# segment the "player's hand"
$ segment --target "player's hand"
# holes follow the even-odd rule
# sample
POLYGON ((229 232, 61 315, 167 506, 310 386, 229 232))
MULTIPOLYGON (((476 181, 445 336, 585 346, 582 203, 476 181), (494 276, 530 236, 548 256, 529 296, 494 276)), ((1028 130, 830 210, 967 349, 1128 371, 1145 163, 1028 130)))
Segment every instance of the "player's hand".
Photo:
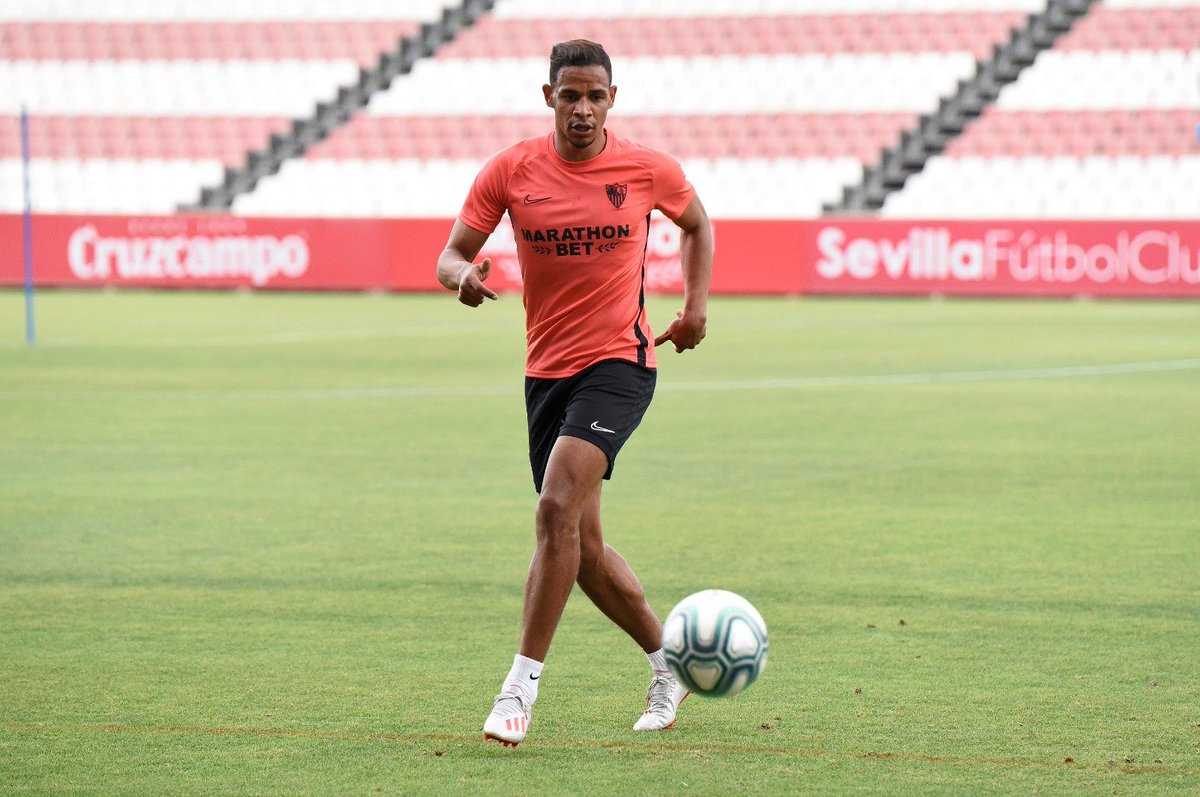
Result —
POLYGON ((484 284, 490 273, 490 258, 485 258, 479 265, 468 264, 459 272, 459 280, 458 298, 461 303, 471 307, 476 307, 483 303, 484 299, 497 300, 497 294, 488 288, 484 284))
POLYGON ((669 341, 673 344, 677 353, 681 353, 686 350, 694 349, 706 337, 706 320, 702 317, 687 315, 681 310, 676 312, 676 317, 661 334, 655 338, 655 347, 669 341))

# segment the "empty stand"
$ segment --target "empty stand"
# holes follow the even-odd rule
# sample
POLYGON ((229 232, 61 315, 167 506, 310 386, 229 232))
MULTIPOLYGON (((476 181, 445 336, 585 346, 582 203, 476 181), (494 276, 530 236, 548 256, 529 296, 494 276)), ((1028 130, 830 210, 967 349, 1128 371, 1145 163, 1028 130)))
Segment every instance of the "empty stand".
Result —
MULTIPOLYGON (((775 114, 740 114, 622 115, 609 126, 635 141, 670 152, 680 159, 709 158, 812 158, 848 156, 861 161, 874 155, 894 137, 896 129, 914 123, 914 113, 783 113, 775 114)), ((333 133, 313 150, 312 158, 353 159, 478 159, 508 142, 549 133, 547 115, 487 117, 423 116, 383 116, 365 115, 333 133)))
POLYGON ((976 156, 991 157, 1011 156, 1074 157, 1184 157, 1197 153, 1195 134, 1198 116, 1195 111, 1180 108, 1168 109, 1053 110, 1049 111, 1015 110, 996 107, 990 109, 960 138, 955 140, 946 148, 945 155, 951 158, 976 156))
POLYGON ((234 204, 236 211, 251 214, 300 214, 335 160, 367 180, 351 193, 380 196, 376 202, 350 201, 329 210, 355 216, 364 204, 411 216, 455 216, 477 168, 495 151, 523 137, 549 133, 551 115, 540 98, 551 44, 583 35, 601 41, 613 56, 618 98, 608 123, 613 132, 668 150, 680 158, 714 217, 812 217, 847 184, 861 177, 863 164, 974 70, 976 59, 1004 38, 1038 2, 821 2, 794 0, 686 3, 613 2, 598 19, 595 6, 523 0, 500 0, 494 11, 372 101, 344 127, 234 204), (408 164, 405 173, 423 174, 422 192, 409 192, 395 178, 394 164, 408 164), (360 168, 357 163, 372 163, 390 168, 360 168))
POLYGON ((1200 186, 1200 1, 1155 3, 1109 2, 1099 5, 998 97, 997 102, 976 120, 900 192, 889 197, 884 216, 948 216, 1180 218, 1196 216, 1200 186))
POLYGON ((307 20, 192 22, 0 22, 0 49, 13 61, 258 61, 352 61, 362 66, 376 59, 379 52, 394 45, 398 39, 416 32, 419 26, 415 19, 377 21, 359 20, 307 20))
MULTIPOLYGON (((938 107, 1029 14, 1045 10, 1045 0, 613 0, 602 7, 547 0, 498 0, 494 12, 387 87, 344 123, 321 126, 318 141, 233 204, 237 212, 251 214, 453 216, 482 161, 519 138, 549 133, 551 117, 540 98, 551 43, 580 35, 598 39, 613 53, 618 99, 608 123, 613 131, 679 156, 714 217, 810 218, 864 175, 864 169, 938 107)), ((364 66, 444 11, 442 2, 386 0, 7 0, 0 9, 0 211, 21 207, 17 111, 23 103, 31 110, 34 205, 39 211, 170 212, 227 176, 252 151, 264 151, 321 103, 360 83, 364 66)), ((1057 41, 915 176, 882 209, 889 216, 987 215, 1194 215, 1198 193, 1196 128, 1200 121, 1200 0, 1105 0, 1057 41)))
MULTIPOLYGON (((814 14, 661 17, 648 22, 639 18, 572 18, 568 25, 576 37, 602 41, 613 58, 633 58, 661 55, 691 57, 695 56, 805 54, 969 52, 976 58, 986 55, 993 45, 1024 19, 1019 10, 1002 10, 989 12, 936 14, 932 13, 814 14)), ((563 21, 498 18, 480 27, 477 34, 457 40, 439 52, 438 59, 465 59, 546 58, 550 44, 567 33, 563 21)))
MULTIPOLYGON (((18 113, 23 104, 31 113, 32 182, 35 210, 168 213, 199 195, 200 187, 220 180, 226 168, 244 160, 247 152, 268 145, 271 135, 288 129, 293 118, 311 115, 316 104, 358 78, 360 67, 441 12, 441 2, 410 0, 398 16, 395 3, 378 0, 259 0, 249 3, 233 0, 7 0, 0 8, 0 162, 8 175, 19 163, 18 113)), ((20 180, 0 182, 0 211, 19 209, 22 203, 20 180)))

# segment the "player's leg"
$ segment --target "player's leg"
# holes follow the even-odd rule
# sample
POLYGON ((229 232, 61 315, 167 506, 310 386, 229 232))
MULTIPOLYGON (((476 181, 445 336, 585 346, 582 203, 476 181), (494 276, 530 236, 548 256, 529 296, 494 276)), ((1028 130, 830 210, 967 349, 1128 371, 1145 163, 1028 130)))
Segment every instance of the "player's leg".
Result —
POLYGON ((592 444, 576 438, 563 436, 557 439, 547 461, 536 514, 536 548, 526 580, 524 610, 519 652, 502 689, 484 726, 484 737, 515 747, 524 739, 530 722, 532 704, 536 700, 538 683, 549 646, 578 573, 580 560, 580 517, 589 497, 598 487, 610 464, 606 455, 592 444))
POLYGON ((603 477, 609 466, 607 455, 591 443, 575 437, 560 436, 551 452, 536 512, 537 545, 526 582, 524 615, 520 646, 521 655, 543 662, 572 588, 579 574, 581 551, 580 532, 581 518, 593 495, 597 494, 603 477))
POLYGON ((648 655, 661 647, 662 625, 648 603, 639 579, 623 557, 604 541, 600 510, 601 485, 599 484, 583 509, 580 522, 580 542, 581 558, 577 581, 582 590, 601 612, 629 635, 648 655))
MULTIPOLYGON (((573 584, 579 576, 582 546, 581 523, 590 523, 588 537, 603 545, 599 522, 599 484, 611 474, 618 451, 638 425, 653 395, 655 375, 652 370, 624 361, 605 361, 566 379, 526 379, 526 403, 529 426, 530 462, 539 499, 537 514, 537 547, 527 578, 520 650, 484 729, 485 736, 514 746, 525 737, 530 707, 536 698, 543 662, 573 584)), ((640 585, 624 560, 614 553, 611 561, 604 555, 607 586, 596 587, 604 594, 600 599, 640 644, 650 645, 659 632, 658 621, 646 605, 639 617, 627 607, 646 603, 640 585)), ((662 653, 647 654, 654 668, 662 653)))
POLYGON ((662 625, 647 601, 641 584, 632 568, 618 552, 604 541, 600 509, 600 485, 585 508, 580 520, 580 540, 581 558, 578 580, 581 589, 604 614, 633 638, 647 655, 652 671, 652 680, 647 694, 646 709, 634 726, 635 730, 664 730, 673 727, 678 707, 688 694, 669 672, 661 649, 662 625))

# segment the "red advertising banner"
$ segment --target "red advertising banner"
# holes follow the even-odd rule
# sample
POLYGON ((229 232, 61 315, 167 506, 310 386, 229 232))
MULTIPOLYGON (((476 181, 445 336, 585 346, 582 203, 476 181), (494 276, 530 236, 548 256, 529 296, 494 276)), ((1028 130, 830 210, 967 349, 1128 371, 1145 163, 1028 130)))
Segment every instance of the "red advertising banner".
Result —
MULTIPOLYGON (((824 220, 734 220, 713 222, 716 247, 712 289, 715 294, 775 294, 880 295, 1200 297, 1200 221, 1060 221, 896 221, 859 218, 824 220)), ((435 265, 453 222, 448 219, 343 219, 259 218, 199 214, 145 217, 38 215, 33 218, 35 284, 62 287, 112 286, 216 289, 437 291, 435 265)), ((675 294, 684 287, 679 262, 679 231, 672 222, 656 215, 651 221, 646 264, 647 290, 675 294)), ((502 222, 481 253, 494 261, 489 285, 500 291, 520 290, 521 278, 511 226, 502 222)), ((23 284, 21 216, 0 214, 0 287, 23 284)))
POLYGON ((803 292, 812 294, 1050 296, 1200 297, 1200 221, 904 221, 856 219, 811 221, 805 228, 805 255, 801 261, 803 292))
MULTIPOLYGON (((40 286, 111 286, 215 289, 246 288, 277 290, 364 290, 439 291, 434 267, 453 223, 451 219, 347 219, 255 218, 219 215, 182 215, 143 217, 64 215, 35 215, 33 222, 35 283, 40 286)), ((732 221, 713 225, 718 244, 712 289, 719 293, 795 293, 800 289, 800 273, 795 264, 802 243, 801 226, 788 222, 732 221)), ((652 219, 647 246, 647 289, 654 292, 680 292, 683 286, 679 257, 679 229, 657 213, 652 219)), ((520 290, 521 278, 511 226, 502 222, 480 253, 494 260, 489 285, 499 291, 520 290)), ((20 215, 0 215, 0 286, 19 286, 23 279, 20 215)))
MULTIPOLYGON (((33 252, 35 283, 42 286, 115 286, 181 288, 239 288, 323 290, 432 290, 437 288, 434 266, 450 225, 442 220, 409 220, 401 225, 380 220, 249 218, 219 215, 178 215, 149 217, 36 215, 33 219, 33 252)), ((21 217, 0 215, 0 285, 19 285, 24 277, 20 256, 21 217)))

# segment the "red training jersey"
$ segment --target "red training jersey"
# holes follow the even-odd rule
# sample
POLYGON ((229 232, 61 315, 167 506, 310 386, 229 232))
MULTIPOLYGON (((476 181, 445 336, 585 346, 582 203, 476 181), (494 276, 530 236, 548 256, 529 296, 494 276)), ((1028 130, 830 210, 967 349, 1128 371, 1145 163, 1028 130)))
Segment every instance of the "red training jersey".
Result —
POLYGON ((527 339, 526 375, 541 378, 568 377, 601 360, 622 359, 655 368, 653 337, 644 306, 644 267, 651 210, 658 209, 671 220, 680 217, 695 194, 677 161, 665 153, 617 137, 607 132, 606 148, 594 158, 581 162, 567 161, 556 153, 552 134, 523 141, 498 153, 485 165, 472 186, 459 217, 465 225, 489 235, 507 210, 513 228, 522 275, 527 339))

